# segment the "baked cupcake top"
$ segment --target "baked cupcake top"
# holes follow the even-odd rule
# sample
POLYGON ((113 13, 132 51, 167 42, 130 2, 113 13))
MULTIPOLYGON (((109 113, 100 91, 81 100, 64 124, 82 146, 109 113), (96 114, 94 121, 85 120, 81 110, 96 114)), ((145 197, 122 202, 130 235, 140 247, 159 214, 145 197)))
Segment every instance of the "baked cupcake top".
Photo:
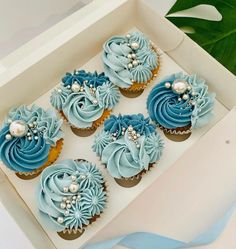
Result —
POLYGON ((132 86, 134 82, 137 83, 146 83, 152 78, 153 74, 153 70, 158 68, 158 55, 155 49, 155 45, 141 32, 133 32, 125 36, 114 36, 109 39, 103 46, 103 55, 102 57, 104 65, 104 70, 106 74, 110 79, 113 83, 122 88, 128 88, 132 86))
POLYGON ((180 127, 191 126, 192 128, 196 128, 201 127, 207 123, 212 115, 212 110, 214 105, 215 95, 214 93, 208 93, 208 87, 205 83, 205 80, 199 78, 195 75, 186 75, 182 73, 177 73, 167 77, 154 87, 150 93, 147 100, 147 108, 151 119, 161 126, 165 128, 172 129, 180 127))
POLYGON ((40 217, 48 229, 59 232, 66 229, 73 230, 79 230, 91 223, 93 218, 101 214, 106 206, 106 199, 107 199, 104 179, 101 173, 94 164, 88 162, 83 160, 64 160, 44 170, 41 175, 40 182, 37 189, 37 202, 40 213, 40 217))
POLYGON ((101 159, 101 160, 106 166, 111 176, 117 178, 127 178, 135 176, 144 170, 148 170, 150 164, 155 163, 161 156, 163 148, 163 142, 160 136, 155 129, 156 127, 149 122, 149 118, 145 118, 142 113, 135 115, 121 115, 117 116, 111 115, 111 117, 105 121, 103 130, 95 136, 95 142, 94 140, 93 150, 101 159))
POLYGON ((110 82, 108 76, 107 78, 103 72, 99 74, 95 71, 94 73, 87 72, 83 70, 79 70, 72 73, 67 73, 62 79, 61 86, 53 90, 50 99, 52 106, 63 113, 69 122, 69 123, 78 128, 87 128, 92 126, 93 122, 97 120, 102 116, 105 109, 111 110, 118 102, 120 97, 120 93, 118 88, 110 82))
POLYGON ((47 161, 51 146, 55 146, 57 141, 64 137, 61 128, 63 121, 57 117, 54 111, 50 109, 45 111, 40 107, 34 105, 30 107, 23 105, 19 107, 11 109, 4 121, 0 133, 0 157, 4 164, 12 170, 19 172, 30 172, 42 166, 47 161))

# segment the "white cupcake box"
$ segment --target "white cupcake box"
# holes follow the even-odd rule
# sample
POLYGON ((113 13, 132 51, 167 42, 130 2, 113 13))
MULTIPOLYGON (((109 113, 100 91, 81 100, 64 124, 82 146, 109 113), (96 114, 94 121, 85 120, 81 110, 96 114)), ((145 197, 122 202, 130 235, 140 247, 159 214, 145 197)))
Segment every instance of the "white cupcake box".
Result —
MULTIPOLYGON (((221 119, 225 117, 236 103, 236 81, 234 75, 227 70, 194 42, 167 20, 162 17, 143 0, 96 0, 70 16, 37 37, 4 59, 1 65, 4 69, 0 75, 0 118, 1 120, 10 108, 24 103, 28 104, 35 103, 46 108, 50 107, 49 98, 51 89, 57 85, 65 72, 78 68, 102 71, 101 53, 103 44, 111 35, 124 34, 132 30, 140 30, 149 36, 160 49, 161 59, 161 67, 157 78, 145 91, 140 97, 133 99, 128 99, 122 96, 120 103, 114 108, 114 113, 136 113, 141 112, 146 115, 146 99, 152 87, 163 77, 174 72, 183 71, 190 73, 197 73, 206 79, 211 90, 216 93, 217 99, 214 111, 214 117, 208 125, 194 132, 186 141, 178 143, 170 141, 163 136, 165 143, 165 150, 159 163, 142 180, 137 186, 130 189, 126 189, 118 186, 101 165, 99 160, 92 151, 93 136, 85 138, 76 137, 67 125, 63 126, 65 133, 64 147, 59 159, 72 158, 83 158, 96 163, 103 171, 109 186, 109 203, 104 215, 79 238, 73 241, 66 241, 62 239, 54 232, 48 231, 40 222, 35 201, 35 187, 40 179, 25 181, 18 178, 3 165, 1 165, 0 200, 36 248, 78 249, 90 241, 95 241, 99 239, 100 232, 112 228, 112 235, 121 235, 124 231, 116 226, 111 226, 122 213, 133 212, 129 207, 136 204, 141 197, 155 198, 147 191, 165 178, 166 183, 160 186, 155 197, 158 203, 158 196, 172 190, 167 187, 176 179, 172 177, 168 183, 168 173, 174 171, 181 182, 181 173, 185 179, 185 173, 179 169, 183 160, 194 152, 194 147, 211 132, 211 130, 221 119), (169 170, 164 176, 160 177, 167 169, 169 170)), ((166 216, 157 224, 162 225, 168 223, 163 231, 175 237, 188 238, 202 227, 198 223, 190 233, 187 228, 180 233, 176 226, 181 226, 180 217, 176 217, 179 223, 168 222, 168 215, 180 207, 181 203, 174 197, 169 200, 168 207, 169 213, 164 211, 165 205, 161 206, 162 195, 159 208, 166 216)), ((192 163, 186 170, 194 180, 194 173, 190 174, 192 169, 199 167, 194 159, 192 163)), ((103 239, 108 238, 109 234, 103 234, 103 239)), ((191 212, 191 207, 187 207, 186 212, 191 212)), ((139 216, 146 215, 143 209, 139 216)), ((206 141, 206 147, 202 151, 207 150, 209 146, 206 141)), ((143 230, 150 229, 143 224, 143 230)), ((192 194, 190 187, 188 195, 192 194)), ((191 216, 187 216, 190 223, 191 216)), ((206 171, 201 174, 207 174, 207 165, 206 171)), ((199 176, 199 185, 202 180, 199 176)), ((157 227, 152 231, 158 231, 157 227)), ((154 215, 155 211, 149 214, 154 215)))

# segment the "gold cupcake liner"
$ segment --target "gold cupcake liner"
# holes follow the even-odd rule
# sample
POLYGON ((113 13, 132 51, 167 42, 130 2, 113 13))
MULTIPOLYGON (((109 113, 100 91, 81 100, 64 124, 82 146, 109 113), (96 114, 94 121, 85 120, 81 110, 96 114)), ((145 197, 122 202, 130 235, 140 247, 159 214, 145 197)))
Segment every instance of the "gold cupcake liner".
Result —
MULTIPOLYGON (((108 200, 109 196, 109 187, 108 183, 107 183, 104 178, 103 188, 104 186, 104 192, 106 192, 106 204, 104 210, 98 215, 93 216, 89 221, 89 223, 88 225, 84 225, 82 228, 74 229, 69 229, 67 228, 60 232, 57 232, 58 235, 62 238, 66 240, 73 240, 78 238, 83 235, 83 234, 87 228, 95 225, 97 220, 102 218, 101 217, 104 215, 104 211, 107 207, 108 200)), ((83 161, 87 162, 87 160, 83 159, 77 159, 74 161, 83 161)))
POLYGON ((28 180, 32 179, 36 177, 47 167, 54 163, 58 158, 61 152, 63 146, 64 140, 65 139, 62 139, 58 140, 55 147, 51 147, 49 153, 47 162, 42 166, 33 171, 29 172, 17 172, 15 173, 17 177, 22 178, 20 179, 28 180))
POLYGON ((61 109, 59 112, 61 116, 70 126, 73 133, 78 136, 85 137, 92 135, 100 125, 102 125, 106 119, 110 116, 111 110, 105 109, 101 117, 93 122, 92 126, 91 127, 83 128, 79 128, 75 126, 70 123, 65 115, 61 109))
POLYGON ((174 129, 169 129, 164 127, 160 125, 157 126, 163 131, 163 132, 167 138, 173 141, 178 142, 184 141, 190 137, 192 132, 192 128, 191 125, 183 127, 181 127, 174 129))

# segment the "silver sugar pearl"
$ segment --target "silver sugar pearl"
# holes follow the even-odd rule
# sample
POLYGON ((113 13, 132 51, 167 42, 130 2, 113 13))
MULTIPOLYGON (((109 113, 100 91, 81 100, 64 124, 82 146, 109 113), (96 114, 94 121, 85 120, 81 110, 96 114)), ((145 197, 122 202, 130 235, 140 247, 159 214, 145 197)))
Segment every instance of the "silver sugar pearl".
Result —
POLYGON ((137 50, 139 48, 139 44, 136 42, 132 42, 131 44, 131 48, 135 50, 137 50))
POLYGON ((138 61, 137 60, 133 60, 132 64, 134 65, 132 66, 137 66, 138 65, 138 61))
POLYGON ((140 148, 140 145, 138 144, 135 146, 138 148, 140 148))
POLYGON ((125 36, 129 39, 131 36, 132 35, 128 34, 125 36))
POLYGON ((31 129, 33 127, 33 123, 29 123, 28 127, 29 126, 31 129))
POLYGON ((129 54, 126 56, 130 59, 132 59, 132 55, 130 54, 129 54))
POLYGON ((173 92, 177 93, 178 94, 182 94, 186 92, 188 85, 189 84, 185 81, 181 80, 175 80, 172 85, 172 88, 173 92))
POLYGON ((170 88, 171 86, 172 85, 168 82, 166 82, 165 85, 166 88, 170 88))
POLYGON ((67 200, 67 197, 63 197, 62 200, 65 201, 67 200))
POLYGON ((12 138, 11 134, 6 134, 5 138, 7 139, 5 140, 10 140, 12 138))
POLYGON ((80 86, 79 84, 75 83, 73 83, 71 87, 72 91, 75 92, 79 92, 81 87, 80 86))
POLYGON ((179 98, 178 97, 178 101, 181 101, 183 99, 179 98))
POLYGON ((69 211, 67 210, 65 210, 64 214, 65 216, 69 215, 69 211))
POLYGON ((65 209, 66 207, 66 203, 62 202, 61 204, 60 202, 60 207, 61 209, 65 209))
POLYGON ((97 104, 98 102, 95 98, 93 101, 94 104, 97 104))
POLYGON ((66 200, 66 204, 70 204, 71 201, 70 200, 66 200))
POLYGON ((135 135, 136 133, 136 131, 134 129, 132 132, 132 135, 135 135))
POLYGON ((133 131, 133 127, 131 126, 129 126, 128 129, 128 131, 133 131))
POLYGON ((69 210, 71 208, 71 204, 67 204, 66 208, 67 207, 69 210))
POLYGON ((37 140, 40 138, 37 136, 35 136, 34 139, 37 140))
POLYGON ((190 97, 189 96, 188 94, 184 94, 182 97, 182 99, 186 100, 190 97))
POLYGON ((74 181, 78 178, 74 175, 71 176, 72 181, 74 181))
POLYGON ((63 91, 61 90, 63 89, 59 88, 58 87, 57 92, 61 93, 63 91))
POLYGON ((138 139, 140 136, 140 134, 138 132, 137 135, 138 139))
POLYGON ((135 59, 136 58, 136 54, 134 53, 132 53, 132 58, 135 59))
POLYGON ((73 200, 77 200, 75 199, 78 197, 74 196, 72 198, 73 200))
POLYGON ((74 200, 73 199, 72 204, 75 204, 77 202, 74 200))
POLYGON ((34 120, 33 125, 36 126, 37 124, 36 120, 35 122, 34 120))
POLYGON ((64 220, 63 217, 58 217, 57 220, 58 223, 61 224, 65 221, 64 220))
POLYGON ((69 188, 68 187, 64 187, 63 190, 65 193, 69 191, 69 188))
POLYGON ((128 67, 130 70, 133 66, 133 64, 131 63, 130 64, 129 62, 128 67))
POLYGON ((27 134, 28 128, 26 122, 22 120, 16 120, 12 122, 9 127, 10 134, 15 137, 21 137, 27 134))
POLYGON ((72 183, 71 185, 70 183, 69 189, 71 193, 76 193, 79 189, 79 185, 76 183, 72 183))

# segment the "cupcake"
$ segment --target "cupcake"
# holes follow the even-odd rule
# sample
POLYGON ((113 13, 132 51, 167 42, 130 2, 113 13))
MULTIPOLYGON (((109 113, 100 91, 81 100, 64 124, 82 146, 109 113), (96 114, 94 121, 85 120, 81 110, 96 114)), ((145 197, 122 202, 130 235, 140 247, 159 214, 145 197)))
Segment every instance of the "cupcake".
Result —
POLYGON ((11 109, 4 121, 0 133, 0 156, 3 163, 10 169, 16 172, 17 176, 23 179, 31 179, 39 175, 44 168, 52 164, 58 157, 61 151, 63 143, 63 133, 61 130, 63 120, 58 118, 53 110, 44 111, 41 107, 34 105, 30 107, 23 105, 19 107, 11 109))
POLYGON ((37 200, 40 218, 47 229, 57 232, 60 237, 67 240, 72 240, 77 238, 82 235, 86 228, 98 219, 105 209, 107 198, 105 182, 101 173, 94 164, 84 160, 73 160, 69 159, 60 162, 44 170, 41 175, 40 182, 37 189, 37 200))
POLYGON ((141 113, 136 115, 121 115, 117 116, 111 115, 111 117, 105 121, 103 130, 95 136, 95 142, 94 140, 93 150, 100 158, 110 174, 118 184, 124 187, 131 187, 136 185, 141 180, 142 176, 152 167, 154 163, 158 161, 162 153, 163 147, 163 142, 160 136, 157 132, 154 125, 150 124, 149 118, 145 118, 141 113))
POLYGON ((108 77, 103 73, 99 74, 95 71, 94 73, 87 72, 83 70, 80 70, 73 73, 68 73, 62 78, 62 82, 59 88, 53 90, 50 99, 52 106, 59 111, 64 118, 70 125, 72 130, 76 135, 83 136, 91 135, 97 128, 109 115, 114 106, 118 103, 120 96, 119 89, 115 85, 111 83, 108 77))
POLYGON ((208 123, 212 115, 213 105, 214 107, 215 93, 208 93, 208 87, 205 83, 205 80, 199 78, 195 75, 186 75, 182 73, 177 73, 167 77, 154 87, 150 93, 147 100, 147 108, 151 119, 163 130, 167 137, 175 141, 183 141, 189 137, 193 129, 201 127, 208 123))
POLYGON ((157 75, 159 68, 159 57, 156 46, 141 32, 133 32, 125 36, 114 36, 109 39, 103 46, 103 54, 102 58, 104 65, 104 71, 111 81, 119 87, 121 92, 124 96, 131 97, 135 97, 140 95, 146 87, 157 75))

